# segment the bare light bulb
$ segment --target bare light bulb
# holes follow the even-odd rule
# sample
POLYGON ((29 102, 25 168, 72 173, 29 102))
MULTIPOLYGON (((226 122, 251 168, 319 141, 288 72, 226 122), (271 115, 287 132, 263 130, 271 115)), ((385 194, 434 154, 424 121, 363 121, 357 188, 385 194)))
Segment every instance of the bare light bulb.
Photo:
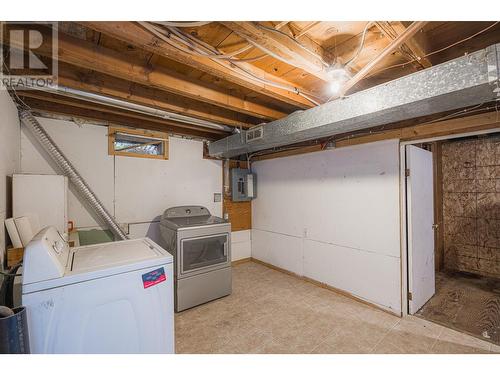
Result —
POLYGON ((337 63, 328 73, 329 77, 330 77, 329 88, 331 95, 336 95, 340 94, 343 85, 349 80, 350 76, 345 67, 337 63))
POLYGON ((329 83, 329 88, 330 94, 335 95, 339 94, 342 86, 340 81, 334 81, 329 83))

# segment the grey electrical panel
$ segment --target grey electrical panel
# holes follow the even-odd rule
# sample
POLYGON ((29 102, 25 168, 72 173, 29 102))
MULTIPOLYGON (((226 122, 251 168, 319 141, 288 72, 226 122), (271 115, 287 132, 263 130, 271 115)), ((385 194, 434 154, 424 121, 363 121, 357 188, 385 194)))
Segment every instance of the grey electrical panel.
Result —
POLYGON ((243 201, 249 201, 257 197, 257 181, 256 174, 250 173, 247 169, 233 168, 231 171, 231 181, 232 201, 236 202, 243 201))

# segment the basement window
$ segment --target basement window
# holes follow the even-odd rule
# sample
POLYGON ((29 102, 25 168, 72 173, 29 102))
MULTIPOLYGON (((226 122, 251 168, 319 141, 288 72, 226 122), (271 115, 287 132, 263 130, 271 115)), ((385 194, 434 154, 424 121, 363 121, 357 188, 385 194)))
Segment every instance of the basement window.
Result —
POLYGON ((108 147, 109 155, 149 158, 162 159, 168 159, 168 134, 164 133, 150 131, 109 127, 109 140, 108 147))

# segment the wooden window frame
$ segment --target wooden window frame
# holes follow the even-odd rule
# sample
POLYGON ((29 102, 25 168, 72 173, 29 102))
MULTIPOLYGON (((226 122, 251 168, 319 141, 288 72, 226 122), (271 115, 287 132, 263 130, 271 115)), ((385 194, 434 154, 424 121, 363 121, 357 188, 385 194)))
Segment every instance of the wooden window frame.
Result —
POLYGON ((108 132, 108 155, 113 156, 122 156, 142 158, 169 160, 169 135, 166 133, 154 131, 134 129, 115 127, 110 126, 108 132), (163 145, 163 151, 164 151, 162 155, 156 155, 138 154, 130 152, 126 152, 116 151, 114 146, 116 133, 120 133, 145 137, 157 138, 162 139, 163 145))

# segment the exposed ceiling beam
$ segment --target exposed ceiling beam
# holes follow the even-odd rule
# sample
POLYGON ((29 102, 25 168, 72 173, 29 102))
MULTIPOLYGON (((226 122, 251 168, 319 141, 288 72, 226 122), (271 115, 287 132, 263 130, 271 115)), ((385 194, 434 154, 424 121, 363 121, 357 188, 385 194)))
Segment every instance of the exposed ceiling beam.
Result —
POLYGON ((260 120, 237 112, 227 110, 201 102, 194 101, 160 90, 130 82, 107 75, 88 70, 76 69, 75 67, 65 64, 62 68, 58 80, 60 85, 80 90, 112 97, 151 107, 173 112, 226 125, 236 126, 246 128, 254 125, 260 122, 260 120))
POLYGON ((38 112, 73 117, 79 118, 85 120, 94 121, 106 126, 114 124, 128 126, 134 128, 144 129, 168 132, 175 134, 206 138, 209 139, 220 139, 222 136, 212 133, 199 130, 180 128, 167 123, 161 124, 151 121, 147 118, 140 119, 132 118, 124 114, 105 113, 98 109, 90 109, 73 106, 68 103, 64 105, 39 99, 24 97, 24 101, 31 107, 34 112, 38 112))
MULTIPOLYGON (((293 38, 271 28, 267 28, 255 22, 222 22, 222 24, 263 51, 268 53, 286 63, 301 69, 325 81, 330 81, 325 64, 326 59, 321 57, 326 56, 325 50, 323 56, 319 56, 315 53, 309 53, 306 49, 301 47, 293 38)), ((332 61, 326 61, 328 64, 332 61)))
POLYGON ((311 22, 306 26, 302 29, 300 31, 296 36, 295 34, 295 39, 299 39, 300 37, 304 36, 313 28, 321 22, 322 21, 315 21, 311 22))
POLYGON ((371 72, 371 70, 385 58, 390 54, 397 49, 410 38, 418 32, 428 22, 424 21, 418 21, 412 23, 408 28, 388 45, 373 59, 360 70, 350 79, 344 84, 341 90, 340 95, 344 94, 355 85, 371 72))
MULTIPOLYGON (((294 92, 278 88, 272 86, 261 82, 239 71, 231 62, 222 60, 215 61, 207 57, 198 56, 195 54, 190 54, 178 49, 150 33, 142 27, 134 22, 82 22, 81 24, 94 30, 105 34, 117 39, 145 50, 168 58, 177 62, 191 66, 196 69, 270 97, 301 108, 309 108, 313 106, 311 102, 294 92)), ((253 75, 262 79, 274 81, 274 82, 292 87, 296 86, 278 77, 274 76, 255 66, 249 63, 243 62, 236 63, 253 75)), ((298 90, 306 92, 305 88, 297 87, 298 90)))
MULTIPOLYGON (((427 68, 433 65, 427 57, 425 57, 427 48, 427 42, 424 34, 421 32, 416 34, 411 38, 406 41, 400 48, 405 47, 410 53, 410 58, 416 58, 415 62, 423 68, 427 68)), ((383 31, 386 36, 392 40, 396 39, 398 35, 402 34, 407 28, 403 22, 397 21, 393 22, 385 21, 376 22, 377 26, 383 31)))
MULTIPOLYGON (((60 33, 58 40, 58 60, 76 66, 97 71, 106 74, 163 90, 182 96, 231 110, 236 111, 267 120, 284 117, 286 113, 265 106, 259 103, 247 100, 242 96, 227 90, 222 90, 213 85, 203 83, 198 80, 187 77, 163 67, 146 66, 139 62, 130 61, 129 57, 115 51, 60 33)), ((51 57, 51 46, 43 44, 36 51, 39 55, 51 57)), ((24 44, 17 48, 27 48, 24 44)), ((43 40, 48 40, 48 36, 43 40)))
MULTIPOLYGON (((177 131, 183 129, 200 130, 200 127, 183 123, 179 123, 174 121, 160 118, 123 110, 108 106, 76 99, 66 97, 60 95, 33 90, 20 91, 20 94, 24 97, 42 100, 48 102, 71 106, 85 109, 98 110, 102 112, 120 115, 124 115, 130 118, 141 120, 146 119, 149 121, 157 123, 166 126, 168 126, 177 131)), ((213 129, 203 128, 203 131, 207 133, 222 134, 226 134, 228 133, 213 129)))

